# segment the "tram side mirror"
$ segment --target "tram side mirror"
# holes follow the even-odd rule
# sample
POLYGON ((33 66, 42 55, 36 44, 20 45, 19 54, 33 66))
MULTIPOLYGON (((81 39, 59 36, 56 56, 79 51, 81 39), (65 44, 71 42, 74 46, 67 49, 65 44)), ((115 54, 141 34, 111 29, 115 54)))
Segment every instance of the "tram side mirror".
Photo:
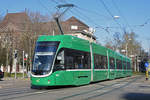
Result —
POLYGON ((64 51, 61 51, 57 56, 57 60, 63 60, 64 58, 63 59, 64 53, 64 51))
POLYGON ((82 56, 82 59, 84 59, 84 56, 82 56))
POLYGON ((62 56, 57 56, 57 60, 62 60, 62 56))

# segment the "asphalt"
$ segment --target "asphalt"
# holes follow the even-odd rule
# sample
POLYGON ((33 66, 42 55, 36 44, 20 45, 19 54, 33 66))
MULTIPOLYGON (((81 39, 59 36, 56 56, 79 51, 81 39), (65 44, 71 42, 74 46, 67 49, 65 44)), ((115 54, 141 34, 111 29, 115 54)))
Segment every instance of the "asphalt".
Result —
POLYGON ((30 80, 28 79, 11 79, 9 80, 5 79, 2 81, 0 81, 0 100, 150 100, 150 80, 145 81, 145 76, 143 75, 137 75, 135 76, 124 78, 113 80, 103 81, 82 86, 76 87, 57 87, 41 88, 31 89, 30 86, 30 80))

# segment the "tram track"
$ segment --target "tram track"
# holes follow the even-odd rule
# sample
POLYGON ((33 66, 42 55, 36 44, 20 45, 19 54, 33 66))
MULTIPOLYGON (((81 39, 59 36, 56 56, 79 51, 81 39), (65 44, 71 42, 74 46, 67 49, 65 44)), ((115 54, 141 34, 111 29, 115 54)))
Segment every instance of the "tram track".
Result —
POLYGON ((141 78, 143 76, 139 76, 139 77, 134 78, 136 77, 132 77, 128 79, 128 78, 117 82, 112 84, 108 85, 95 89, 84 92, 82 92, 68 96, 63 97, 58 99, 59 100, 63 100, 76 97, 88 94, 93 92, 102 90, 108 88, 115 86, 116 84, 120 84, 127 80, 129 81, 124 85, 116 88, 114 88, 108 91, 106 91, 97 95, 92 96, 85 99, 85 100, 94 98, 100 96, 107 94, 115 90, 126 87, 128 85, 136 81, 136 80, 141 78))
POLYGON ((1 96, 0 100, 7 100, 16 99, 28 96, 36 95, 40 94, 49 93, 55 91, 57 91, 65 89, 66 88, 61 89, 63 88, 55 88, 57 89, 53 88, 51 90, 45 89, 40 89, 42 90, 38 89, 34 89, 26 88, 25 89, 21 89, 17 90, 19 89, 13 90, 8 90, 7 88, 6 92, 5 90, 3 94, 2 92, 2 95, 0 91, 0 98, 1 96))
POLYGON ((130 81, 125 84, 120 85, 122 86, 116 87, 114 88, 104 92, 91 96, 88 97, 82 100, 88 100, 96 98, 101 96, 115 91, 125 87, 134 82, 138 79, 139 79, 141 78, 137 78, 135 79, 130 81))
MULTIPOLYGON (((56 88, 55 90, 55 88, 48 90, 50 89, 41 90, 37 90, 24 87, 25 88, 21 88, 20 90, 20 88, 13 90, 6 89, 3 93, 0 90, 0 98, 1 96, 0 100, 6 100, 17 99, 22 98, 28 96, 36 95, 40 95, 41 93, 41 95, 46 94, 53 92, 68 90, 73 89, 75 88, 56 88)), ((126 86, 130 84, 140 78, 142 77, 138 76, 139 77, 128 77, 120 81, 120 79, 118 82, 118 79, 113 81, 115 81, 115 83, 107 85, 105 85, 99 88, 94 89, 87 91, 82 92, 67 96, 59 98, 58 100, 63 100, 71 98, 80 96, 91 93, 95 91, 98 91, 108 88, 115 86, 113 89, 105 92, 104 90, 104 92, 97 95, 86 98, 87 99, 92 99, 92 98, 100 96, 111 92, 117 89, 122 87, 122 88, 126 86), (125 85, 125 86, 124 85, 120 87, 116 87, 118 85, 115 84, 120 84, 126 81, 127 81, 128 81, 125 85)), ((100 85, 101 85, 101 81, 100 83, 97 84, 100 85)), ((92 85, 94 85, 93 83, 92 85)))
POLYGON ((28 88, 24 88, 26 89, 17 89, 13 90, 15 89, 11 90, 10 89, 8 90, 0 91, 0 97, 8 96, 13 95, 26 93, 33 92, 35 92, 35 90, 32 90, 28 88))

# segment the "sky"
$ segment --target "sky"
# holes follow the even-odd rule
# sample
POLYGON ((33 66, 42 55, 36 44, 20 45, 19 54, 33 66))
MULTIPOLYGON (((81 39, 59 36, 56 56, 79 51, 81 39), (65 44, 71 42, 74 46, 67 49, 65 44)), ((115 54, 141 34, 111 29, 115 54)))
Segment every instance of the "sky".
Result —
POLYGON ((57 11, 55 7, 59 4, 70 3, 75 5, 76 6, 70 9, 70 10, 66 12, 65 17, 66 18, 73 16, 77 17, 80 20, 89 26, 95 29, 96 30, 95 35, 97 39, 102 45, 106 43, 107 40, 111 40, 114 34, 114 33, 119 32, 122 36, 123 32, 123 29, 126 29, 127 32, 135 32, 137 36, 137 40, 141 43, 143 48, 144 48, 147 52, 150 47, 150 15, 149 10, 150 12, 150 0, 1 0, 0 7, 0 16, 5 16, 7 12, 10 13, 21 12, 25 10, 25 8, 32 12, 39 12, 44 15, 50 15, 55 12, 57 11), (117 19, 113 19, 113 16, 121 16, 117 19), (107 27, 111 27, 113 28, 108 28, 108 31, 104 30, 107 27), (147 24, 143 23, 147 22, 147 24))

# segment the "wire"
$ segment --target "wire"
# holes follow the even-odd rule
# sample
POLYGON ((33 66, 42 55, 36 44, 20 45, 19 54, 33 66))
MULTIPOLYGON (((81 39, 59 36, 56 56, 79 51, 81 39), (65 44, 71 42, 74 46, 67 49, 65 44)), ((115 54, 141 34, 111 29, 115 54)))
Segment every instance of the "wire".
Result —
POLYGON ((47 13, 53 14, 53 12, 48 9, 40 0, 37 0, 40 5, 46 10, 49 12, 47 13))
MULTIPOLYGON (((86 16, 80 12, 78 9, 75 8, 76 10, 73 10, 77 12, 75 15, 79 16, 80 18, 85 19, 89 22, 92 23, 97 26, 97 27, 94 28, 99 28, 105 30, 107 33, 110 33, 106 26, 106 28, 101 26, 102 26, 96 23, 95 23, 95 21, 92 20, 90 17, 86 16), (82 17, 81 17, 82 16, 82 17), (83 18, 84 17, 84 18, 83 18)), ((75 13, 73 11, 70 12, 75 13)))
POLYGON ((146 20, 143 24, 135 25, 130 25, 130 27, 143 27, 148 24, 149 24, 150 18, 146 20))
POLYGON ((50 0, 56 4, 59 4, 57 1, 53 0, 50 0))
POLYGON ((75 7, 83 11, 85 11, 89 13, 91 13, 95 15, 102 16, 105 18, 106 18, 106 17, 110 19, 110 17, 103 15, 95 11, 94 11, 87 9, 76 6, 75 7))
POLYGON ((64 3, 68 3, 67 2, 66 0, 60 0, 60 2, 64 3))
POLYGON ((118 21, 114 19, 114 16, 111 12, 106 5, 103 0, 97 0, 100 1, 108 13, 116 23, 120 28, 121 30, 122 28, 121 24, 117 22, 118 21))
POLYGON ((58 5, 58 4, 63 3, 67 3, 67 1, 65 0, 50 0, 53 2, 58 5))
POLYGON ((132 32, 133 30, 130 26, 127 20, 123 14, 121 12, 119 8, 114 0, 112 0, 112 2, 114 6, 123 18, 123 19, 126 23, 128 27, 129 27, 132 32))

